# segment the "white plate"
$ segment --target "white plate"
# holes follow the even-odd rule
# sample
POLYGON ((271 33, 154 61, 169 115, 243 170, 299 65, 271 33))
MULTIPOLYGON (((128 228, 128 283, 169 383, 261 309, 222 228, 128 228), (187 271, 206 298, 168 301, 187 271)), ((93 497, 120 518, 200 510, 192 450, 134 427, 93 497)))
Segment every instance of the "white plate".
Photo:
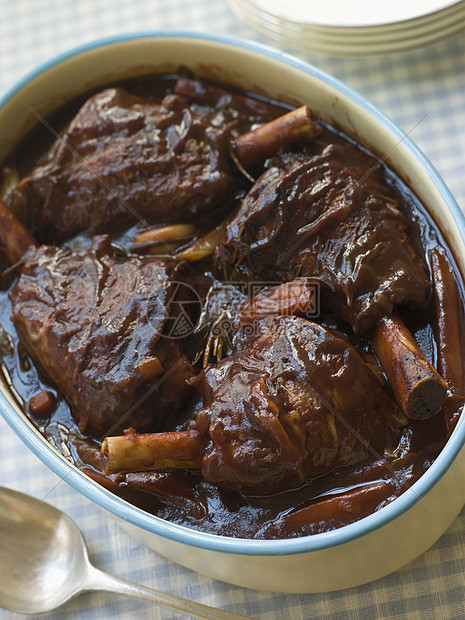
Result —
POLYGON ((324 25, 334 27, 358 27, 377 26, 402 22, 414 19, 437 12, 460 3, 455 0, 391 0, 387 3, 376 0, 372 3, 365 0, 326 0, 322 2, 318 0, 254 0, 255 5, 259 8, 282 18, 315 25, 324 25))
MULTIPOLYGON (((302 16, 294 13, 292 19, 286 19, 271 12, 276 4, 284 5, 276 0, 266 4, 266 9, 262 9, 263 0, 228 0, 236 14, 250 25, 277 42, 307 50, 339 56, 382 54, 403 51, 438 41, 465 31, 465 1, 451 3, 445 8, 434 14, 424 14, 416 19, 384 25, 360 27, 334 27, 309 24, 302 21, 302 16)), ((297 1, 291 0, 291 4, 297 1)))
MULTIPOLYGON (((400 29, 391 31, 384 30, 364 32, 364 34, 341 31, 324 31, 316 27, 310 29, 294 23, 281 21, 279 24, 268 19, 262 20, 264 27, 277 33, 281 33, 288 38, 303 39, 308 38, 308 42, 321 41, 336 48, 350 46, 362 49, 366 47, 376 47, 388 45, 394 47, 410 46, 416 41, 424 38, 428 40, 442 38, 451 30, 459 32, 465 30, 465 24, 459 19, 462 15, 455 12, 436 20, 433 25, 413 22, 408 30, 400 29)), ((260 16, 256 15, 257 22, 260 21, 260 16)))
POLYGON ((465 4, 464 0, 433 14, 428 14, 413 20, 376 26, 350 27, 343 27, 304 23, 297 14, 290 18, 285 18, 270 11, 268 7, 262 8, 256 0, 230 0, 232 4, 242 5, 243 10, 260 18, 266 23, 282 24, 299 31, 318 32, 325 36, 350 37, 385 36, 389 34, 400 36, 417 29, 431 30, 441 28, 441 23, 454 19, 465 28, 465 4))

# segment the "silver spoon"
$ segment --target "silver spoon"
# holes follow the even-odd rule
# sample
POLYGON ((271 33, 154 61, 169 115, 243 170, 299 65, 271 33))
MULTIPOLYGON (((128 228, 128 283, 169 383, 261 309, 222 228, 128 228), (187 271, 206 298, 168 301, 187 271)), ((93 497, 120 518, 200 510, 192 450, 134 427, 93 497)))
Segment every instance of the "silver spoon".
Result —
POLYGON ((90 564, 84 539, 76 524, 65 514, 46 503, 24 494, 0 486, 0 606, 13 612, 28 614, 52 611, 82 591, 103 590, 127 595, 163 606, 196 618, 215 620, 239 619, 245 617, 233 613, 211 607, 162 592, 143 587, 105 573, 90 564))

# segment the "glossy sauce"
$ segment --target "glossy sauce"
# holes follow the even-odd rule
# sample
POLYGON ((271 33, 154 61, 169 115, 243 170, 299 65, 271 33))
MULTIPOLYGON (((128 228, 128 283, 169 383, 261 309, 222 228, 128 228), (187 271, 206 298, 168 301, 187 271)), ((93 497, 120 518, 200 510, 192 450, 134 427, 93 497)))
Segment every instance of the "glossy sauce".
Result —
MULTIPOLYGON (((32 365, 17 339, 16 331, 10 319, 11 309, 8 293, 15 281, 15 276, 2 277, 0 296, 0 344, 4 381, 17 397, 21 407, 44 436, 69 460, 97 481, 136 505, 162 518, 203 531, 228 536, 247 538, 274 538, 293 537, 330 530, 354 521, 381 508, 408 488, 427 470, 447 441, 446 427, 441 413, 431 420, 409 422, 402 432, 397 450, 391 455, 373 455, 362 463, 337 469, 306 484, 301 488, 266 497, 249 496, 210 485, 203 480, 200 473, 184 471, 116 475, 105 478, 100 472, 99 456, 100 442, 94 438, 83 436, 72 417, 68 406, 61 395, 32 365), (356 510, 343 501, 337 513, 325 511, 325 501, 363 489, 368 485, 381 492, 372 494, 372 500, 361 503, 356 510), (56 409, 46 418, 34 418, 29 412, 30 398, 44 390, 51 392, 56 398, 56 409)), ((428 259, 429 250, 439 245, 446 247, 445 241, 427 213, 407 187, 391 173, 387 173, 387 181, 401 197, 407 217, 411 221, 414 241, 428 259)), ((412 331, 428 359, 434 364, 437 356, 434 329, 436 319, 433 306, 430 302, 426 308, 412 312, 402 310, 403 319, 412 331)), ((28 141, 17 151, 15 164, 23 174, 38 161, 49 140, 42 128, 38 134, 28 141)), ((159 96, 172 88, 173 81, 170 77, 125 86, 139 94, 159 96)), ((373 355, 368 341, 353 334, 349 327, 324 314, 315 320, 325 326, 336 327, 347 334, 360 352, 373 355)), ((127 248, 136 225, 112 232, 113 242, 127 248)), ((212 264, 207 259, 193 266, 197 280, 208 284, 212 264)), ((184 418, 175 426, 180 429, 202 403, 194 397, 186 406, 184 418)), ((343 144, 346 138, 331 128, 325 127, 321 140, 343 144)), ((84 234, 66 243, 71 247, 87 246, 90 241, 84 234)), ((58 126, 75 111, 76 107, 63 111, 56 119, 58 126)), ((455 273, 463 308, 464 289, 456 268, 455 273)), ((193 342, 191 348, 192 360, 201 343, 193 342)), ((200 230, 205 229, 206 223, 201 221, 200 230)))

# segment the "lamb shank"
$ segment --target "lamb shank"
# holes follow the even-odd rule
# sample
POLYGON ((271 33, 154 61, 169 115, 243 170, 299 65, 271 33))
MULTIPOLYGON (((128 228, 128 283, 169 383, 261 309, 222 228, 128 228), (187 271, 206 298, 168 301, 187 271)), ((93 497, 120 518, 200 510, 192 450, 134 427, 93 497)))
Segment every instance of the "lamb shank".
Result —
POLYGON ((233 265, 237 279, 284 282, 299 276, 316 278, 321 282, 322 304, 337 317, 348 322, 356 333, 365 334, 384 316, 390 315, 400 304, 415 308, 425 304, 430 294, 430 284, 426 265, 411 241, 408 223, 398 206, 398 199, 390 188, 377 161, 349 143, 336 142, 326 146, 316 138, 311 144, 310 153, 303 150, 279 161, 267 169, 250 190, 227 229, 223 242, 217 246, 216 257, 219 267, 230 272, 233 265))
POLYGON ((251 494, 265 495, 300 486, 310 479, 327 473, 335 468, 364 460, 372 452, 383 455, 385 449, 395 447, 399 431, 406 421, 402 412, 385 390, 379 378, 342 334, 300 317, 273 315, 256 323, 258 334, 244 341, 232 355, 215 364, 211 364, 189 382, 202 392, 203 404, 187 431, 139 435, 132 430, 120 437, 107 437, 101 447, 105 473, 179 467, 198 467, 207 482, 251 494))
POLYGON ((6 200, 10 205, 22 200, 27 192, 35 207, 36 235, 40 240, 58 242, 84 230, 94 233, 106 232, 110 225, 153 220, 165 221, 190 220, 200 212, 210 210, 228 199, 235 186, 228 160, 227 137, 224 131, 190 110, 180 96, 168 95, 161 102, 129 93, 122 88, 110 88, 89 98, 68 126, 64 134, 55 141, 42 164, 34 169, 6 200))
POLYGON ((267 104, 214 89, 214 94, 200 105, 190 100, 193 84, 198 94, 200 84, 182 79, 176 86, 176 93, 167 94, 161 99, 133 94, 121 87, 109 88, 90 97, 55 141, 40 163, 5 197, 5 202, 15 211, 19 211, 26 201, 34 205, 35 236, 42 242, 60 242, 83 231, 93 234, 100 233, 131 223, 154 224, 195 221, 203 214, 221 210, 234 203, 240 175, 231 157, 232 141, 244 132, 244 139, 237 144, 238 155, 244 158, 244 165, 252 165, 266 156, 283 142, 300 140, 313 136, 316 129, 307 112, 299 115, 291 114, 291 122, 284 120, 285 132, 282 125, 277 133, 273 125, 267 133, 280 137, 276 143, 266 137, 266 146, 247 131, 254 123, 271 119, 284 109, 267 104))
POLYGON ((119 257, 112 250, 109 237, 105 235, 93 239, 93 247, 79 252, 47 245, 30 249, 26 254, 20 276, 10 294, 13 319, 22 344, 36 364, 61 390, 81 430, 99 436, 132 425, 142 431, 162 429, 173 420, 184 403, 190 389, 185 380, 193 375, 193 369, 181 350, 181 339, 163 337, 168 318, 174 318, 177 308, 183 310, 183 303, 177 303, 180 278, 175 261, 153 257, 143 258, 133 256, 119 257))

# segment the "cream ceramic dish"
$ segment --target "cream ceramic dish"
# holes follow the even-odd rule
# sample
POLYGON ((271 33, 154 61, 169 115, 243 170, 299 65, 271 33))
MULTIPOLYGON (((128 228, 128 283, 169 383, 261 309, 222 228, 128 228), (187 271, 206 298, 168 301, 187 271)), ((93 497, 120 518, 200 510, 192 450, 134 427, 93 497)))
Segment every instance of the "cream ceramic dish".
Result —
MULTIPOLYGON (((420 555, 437 540, 453 521, 465 502, 465 415, 461 418, 449 442, 429 470, 403 495, 376 513, 357 522, 330 532, 289 540, 244 540, 206 534, 164 521, 128 504, 89 479, 50 446, 28 421, 18 406, 7 384, 2 383, 0 397, 1 414, 28 447, 59 476, 118 520, 123 527, 146 544, 167 557, 208 576, 245 587, 282 592, 312 593, 353 587, 389 574, 420 555)), ((381 157, 410 185, 428 209, 448 241, 461 271, 465 274, 465 220, 459 208, 435 170, 409 139, 379 111, 364 99, 331 77, 296 59, 252 43, 214 37, 179 33, 149 33, 90 44, 57 58, 23 80, 0 99, 0 161, 37 121, 37 117, 45 115, 82 92, 122 78, 174 71, 183 64, 200 75, 292 103, 307 103, 319 117, 336 125, 381 157)))

